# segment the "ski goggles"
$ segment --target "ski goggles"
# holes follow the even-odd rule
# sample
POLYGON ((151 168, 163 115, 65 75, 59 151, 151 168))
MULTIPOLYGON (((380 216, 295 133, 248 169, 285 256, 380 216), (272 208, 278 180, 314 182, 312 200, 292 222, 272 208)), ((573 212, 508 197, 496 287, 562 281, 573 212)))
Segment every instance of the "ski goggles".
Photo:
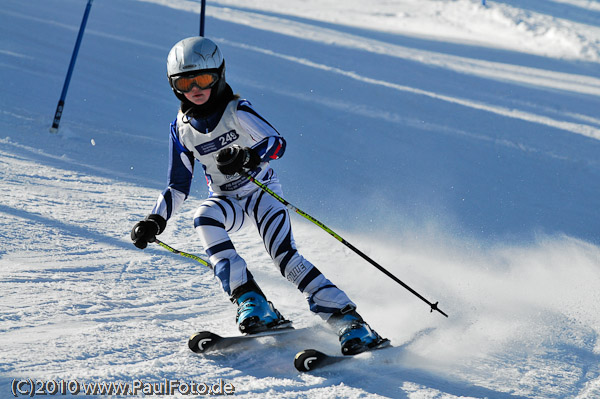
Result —
POLYGON ((198 87, 199 89, 204 90, 213 87, 217 82, 220 76, 216 73, 210 72, 204 72, 194 75, 187 75, 175 77, 172 80, 173 87, 178 91, 184 93, 191 91, 194 86, 198 87))

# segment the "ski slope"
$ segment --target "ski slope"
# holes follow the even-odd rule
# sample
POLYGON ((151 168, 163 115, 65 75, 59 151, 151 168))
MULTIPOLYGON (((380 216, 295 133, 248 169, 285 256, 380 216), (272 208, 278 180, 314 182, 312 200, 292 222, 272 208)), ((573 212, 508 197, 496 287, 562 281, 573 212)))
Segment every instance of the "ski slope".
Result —
MULTIPOLYGON (((311 223, 293 215, 294 233, 299 250, 359 305, 359 311, 378 332, 392 340, 393 347, 309 374, 299 374, 291 364, 295 353, 310 346, 333 354, 340 350, 337 338, 309 311, 304 299, 273 267, 257 234, 249 228, 232 239, 270 300, 299 327, 309 327, 310 333, 262 339, 235 353, 198 356, 187 349, 187 337, 200 329, 236 335, 235 311, 209 269, 154 245, 141 252, 130 243, 129 230, 149 212, 166 182, 169 126, 179 107, 165 77, 165 58, 173 43, 198 33, 198 0, 98 0, 94 2, 67 97, 59 134, 48 133, 85 6, 82 0, 3 0, 0 10, 0 240, 0 398, 12 397, 13 380, 122 383, 171 381, 232 384, 239 398, 481 398, 592 399, 600 397, 600 2, 584 0, 489 1, 459 0, 332 1, 226 0, 208 2, 205 32, 221 46, 227 62, 227 81, 280 131, 288 143, 285 157, 273 163, 289 201, 326 224, 449 314, 445 319, 311 223)), ((204 255, 191 223, 195 209, 207 194, 199 168, 189 198, 159 238, 177 249, 204 255)))

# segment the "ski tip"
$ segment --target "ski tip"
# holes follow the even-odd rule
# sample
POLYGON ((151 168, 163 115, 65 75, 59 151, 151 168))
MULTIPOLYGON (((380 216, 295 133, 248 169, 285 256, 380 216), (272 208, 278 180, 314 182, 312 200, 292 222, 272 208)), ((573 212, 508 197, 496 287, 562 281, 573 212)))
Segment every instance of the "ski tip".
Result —
POLYGON ((188 342, 188 346, 190 350, 196 353, 201 353, 205 352, 207 348, 218 341, 222 339, 219 335, 208 331, 202 331, 194 334, 190 337, 188 342))
POLYGON ((327 355, 314 349, 307 349, 297 353, 294 360, 294 365, 297 370, 301 372, 307 372, 318 366, 321 362, 327 355))
POLYGON ((391 347, 391 341, 386 338, 381 338, 376 344, 362 351, 353 354, 333 355, 329 355, 314 349, 307 349, 297 353, 294 359, 294 365, 297 370, 301 372, 309 372, 315 369, 341 362, 348 359, 353 359, 357 354, 374 351, 380 349, 391 347))

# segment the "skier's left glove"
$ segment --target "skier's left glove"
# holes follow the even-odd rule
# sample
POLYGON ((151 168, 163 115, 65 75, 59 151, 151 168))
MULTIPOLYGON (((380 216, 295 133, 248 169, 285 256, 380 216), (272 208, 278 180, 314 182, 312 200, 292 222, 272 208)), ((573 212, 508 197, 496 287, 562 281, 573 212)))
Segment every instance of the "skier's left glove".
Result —
POLYGON ((143 220, 136 223, 131 231, 131 238, 135 246, 141 249, 146 248, 149 242, 154 242, 156 236, 163 232, 166 226, 166 220, 161 216, 157 214, 150 214, 143 220))
POLYGON ((243 170, 251 170, 257 167, 261 163, 261 159, 257 151, 252 148, 248 147, 243 148, 237 145, 235 145, 222 149, 217 155, 216 162, 217 160, 217 167, 222 174, 229 175, 233 175, 242 171, 243 170))

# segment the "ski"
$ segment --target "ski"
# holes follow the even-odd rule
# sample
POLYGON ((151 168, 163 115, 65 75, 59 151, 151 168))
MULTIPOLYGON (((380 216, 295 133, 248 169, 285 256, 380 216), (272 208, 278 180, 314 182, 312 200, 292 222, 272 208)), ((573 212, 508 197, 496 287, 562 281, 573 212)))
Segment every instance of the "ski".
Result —
MULTIPOLYGON (((309 372, 319 368, 334 364, 348 360, 354 359, 355 355, 330 355, 314 349, 307 349, 297 353, 294 359, 294 365, 297 370, 301 372, 309 372)), ((371 351, 391 347, 389 339, 383 339, 373 347, 366 351, 371 351)))
POLYGON ((192 352, 199 353, 204 353, 212 351, 225 349, 238 344, 261 337, 271 336, 303 330, 304 329, 295 329, 290 322, 278 325, 277 327, 253 334, 234 336, 222 336, 209 331, 203 331, 195 333, 189 339, 188 346, 192 352))

